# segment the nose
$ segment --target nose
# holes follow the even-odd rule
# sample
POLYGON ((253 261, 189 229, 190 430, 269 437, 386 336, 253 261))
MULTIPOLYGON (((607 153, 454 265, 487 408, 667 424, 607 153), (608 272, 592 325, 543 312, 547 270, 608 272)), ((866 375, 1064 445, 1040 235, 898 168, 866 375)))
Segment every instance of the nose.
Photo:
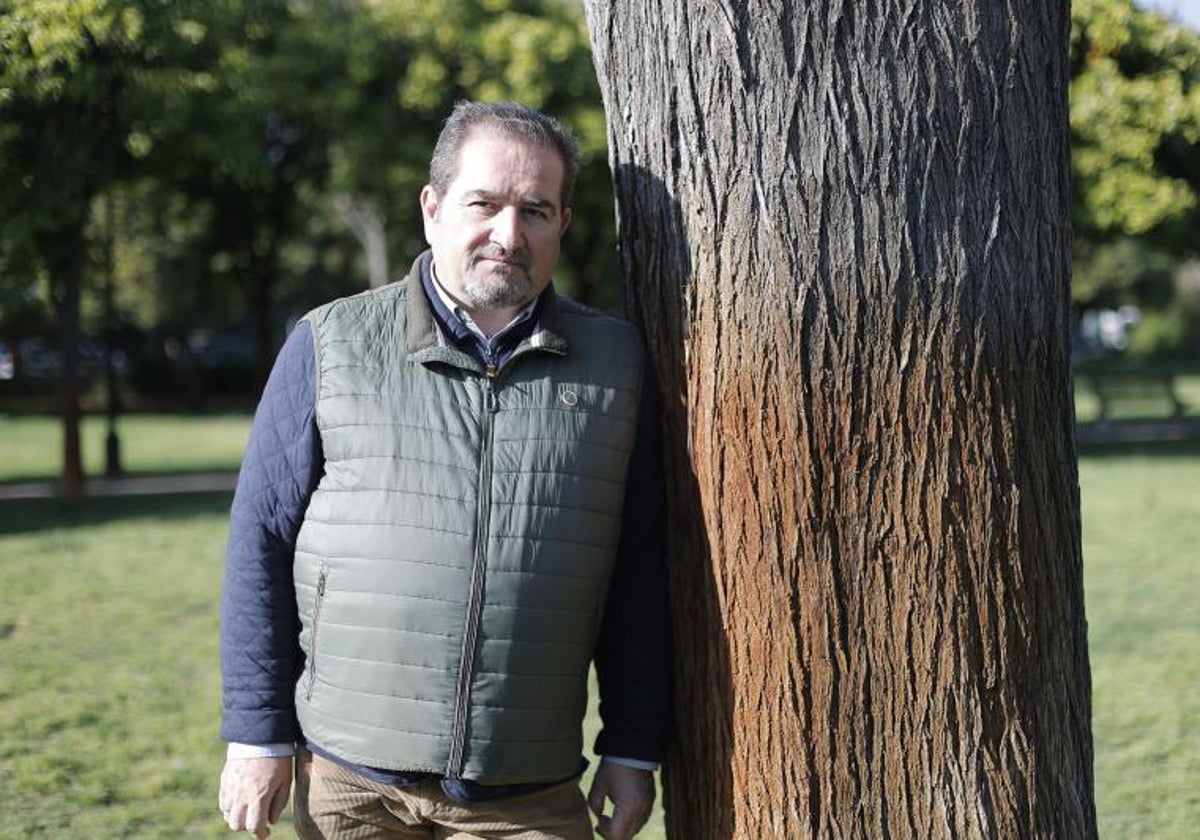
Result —
POLYGON ((508 251, 516 250, 522 245, 524 236, 519 208, 513 207, 505 207, 493 216, 489 239, 494 244, 503 248, 508 251))

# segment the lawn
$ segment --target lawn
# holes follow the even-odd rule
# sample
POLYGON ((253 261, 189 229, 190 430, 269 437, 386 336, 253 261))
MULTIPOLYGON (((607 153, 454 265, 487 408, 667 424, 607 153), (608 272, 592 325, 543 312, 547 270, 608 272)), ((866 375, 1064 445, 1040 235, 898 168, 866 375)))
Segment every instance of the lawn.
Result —
MULTIPOLYGON (((124 468, 134 474, 235 470, 241 458, 251 423, 249 414, 209 415, 151 415, 131 414, 119 418, 118 429, 124 468)), ((61 431, 57 418, 50 416, 16 416, 0 413, 0 483, 56 478, 61 469, 61 431)), ((107 424, 103 416, 87 416, 84 421, 81 441, 86 474, 95 476, 103 473, 107 424)), ((1177 376, 1176 390, 1186 406, 1188 417, 1200 417, 1200 374, 1177 376)), ((1099 404, 1087 379, 1081 376, 1076 387, 1076 408, 1079 422, 1089 422, 1096 419, 1099 404)), ((1164 417, 1168 406, 1160 401, 1140 406, 1148 417, 1164 417)))
MULTIPOLYGON (((236 470, 243 452, 251 423, 250 415, 128 415, 120 418, 117 428, 125 471, 141 474, 236 470)), ((0 414, 0 482, 56 478, 61 460, 61 432, 57 418, 44 416, 16 416, 0 414)), ((84 421, 81 438, 85 470, 89 476, 103 474, 107 428, 106 418, 88 415, 84 421)))
MULTIPOLYGON (((1124 401, 1115 408, 1113 419, 1148 418, 1163 418, 1169 415, 1170 405, 1164 396, 1158 395, 1144 400, 1124 401)), ((1174 381, 1175 394, 1184 404, 1184 416, 1191 418, 1200 417, 1200 373, 1176 373, 1174 381)), ((1075 402, 1078 422, 1089 423, 1098 419, 1100 404, 1092 384, 1086 375, 1076 375, 1075 402)))
MULTIPOLYGON (((217 607, 228 499, 227 494, 96 500, 73 512, 52 501, 0 502, 0 837, 228 837, 215 809, 215 783, 223 755, 215 733, 220 689, 215 668, 217 607)), ((1200 821, 1200 573, 1194 547, 1200 543, 1200 446, 1175 446, 1161 454, 1093 452, 1082 460, 1086 571, 1094 692, 1097 792, 1102 837, 1192 838, 1200 821)), ((658 821, 640 836, 662 838, 658 821)))
POLYGON ((1094 454, 1081 460, 1085 573, 1093 683, 1093 722, 1096 745, 1097 798, 1102 837, 1120 838, 1194 838, 1200 821, 1200 561, 1200 445, 1160 447, 1160 454, 1094 454))
POLYGON ((79 513, 66 512, 55 502, 0 502, 0 751, 0 837, 196 837, 221 835, 212 790, 221 755, 213 724, 220 684, 215 673, 217 602, 228 495, 215 495, 90 501, 79 513))

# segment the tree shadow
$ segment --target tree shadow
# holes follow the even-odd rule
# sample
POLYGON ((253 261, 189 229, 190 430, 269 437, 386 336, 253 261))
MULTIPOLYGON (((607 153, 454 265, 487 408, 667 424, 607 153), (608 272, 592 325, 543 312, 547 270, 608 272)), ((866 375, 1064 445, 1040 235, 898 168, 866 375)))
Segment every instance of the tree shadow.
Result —
POLYGON ((620 211, 619 247, 628 313, 643 333, 658 385, 663 435, 663 458, 668 500, 668 561, 675 654, 673 728, 663 775, 663 803, 668 827, 700 824, 714 829, 714 836, 731 837, 734 831, 733 727, 734 701, 730 652, 719 603, 711 547, 702 515, 701 490, 688 446, 692 417, 687 393, 689 372, 684 348, 688 327, 684 294, 691 280, 692 266, 680 205, 661 179, 641 166, 621 165, 613 175, 620 211))
POLYGON ((1081 459, 1097 458, 1102 459, 1111 459, 1135 457, 1142 458, 1200 458, 1200 439, 1187 439, 1129 442, 1089 443, 1079 443, 1076 448, 1081 459))
POLYGON ((93 497, 74 504, 58 499, 25 499, 0 501, 0 535, 11 535, 49 530, 67 530, 97 526, 130 519, 149 519, 161 521, 177 521, 203 516, 228 516, 232 499, 232 492, 201 492, 112 497, 93 497))
MULTIPOLYGON (((161 478, 200 476, 223 474, 236 475, 238 468, 237 463, 223 467, 219 466, 185 466, 160 469, 127 469, 122 472, 118 479, 161 478)), ((60 475, 41 472, 11 474, 0 480, 0 488, 26 484, 42 483, 57 484, 60 480, 60 475)), ((107 477, 102 473, 89 473, 86 477, 86 482, 107 481, 107 477)))

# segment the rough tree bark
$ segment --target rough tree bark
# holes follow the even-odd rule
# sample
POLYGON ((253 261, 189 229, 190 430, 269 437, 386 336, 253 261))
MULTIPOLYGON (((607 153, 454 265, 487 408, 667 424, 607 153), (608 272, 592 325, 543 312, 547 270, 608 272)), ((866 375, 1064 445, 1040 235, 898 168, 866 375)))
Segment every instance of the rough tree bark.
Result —
POLYGON ((668 829, 673 837, 1091 837, 1095 835, 1087 652, 1069 358, 1067 2, 964 0, 703 0, 649 4, 627 0, 589 0, 588 17, 608 119, 628 301, 646 333, 664 396, 672 502, 672 584, 678 643, 676 731, 665 782, 668 829))

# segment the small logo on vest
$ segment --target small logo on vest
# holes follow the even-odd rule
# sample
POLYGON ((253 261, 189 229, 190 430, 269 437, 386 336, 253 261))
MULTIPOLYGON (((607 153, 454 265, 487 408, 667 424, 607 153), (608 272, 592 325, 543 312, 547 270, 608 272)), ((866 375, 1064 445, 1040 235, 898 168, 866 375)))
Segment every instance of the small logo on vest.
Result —
POLYGON ((577 393, 568 386, 560 385, 558 389, 558 396, 560 401, 565 405, 569 407, 573 407, 577 405, 579 399, 577 393))

